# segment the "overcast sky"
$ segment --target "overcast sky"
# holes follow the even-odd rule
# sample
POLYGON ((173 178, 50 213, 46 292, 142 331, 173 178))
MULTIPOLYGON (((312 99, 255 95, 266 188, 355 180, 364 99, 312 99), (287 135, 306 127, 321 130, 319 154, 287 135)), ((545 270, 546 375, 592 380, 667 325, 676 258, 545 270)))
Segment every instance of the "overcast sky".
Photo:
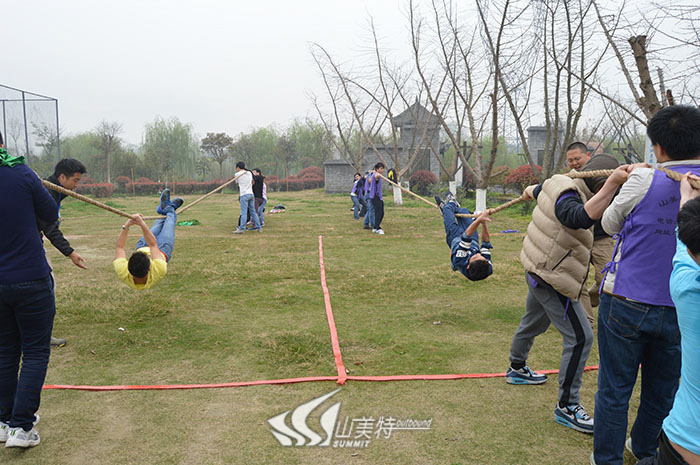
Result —
POLYGON ((356 57, 366 39, 368 19, 373 16, 387 46, 407 44, 404 0, 168 0, 89 1, 85 0, 0 0, 0 19, 2 23, 2 84, 58 98, 62 130, 67 134, 91 130, 102 120, 123 123, 125 141, 140 143, 144 125, 157 117, 175 117, 192 125, 197 133, 224 132, 234 135, 251 128, 276 124, 284 127, 295 117, 315 116, 309 97, 309 91, 323 92, 322 84, 309 52, 309 42, 318 42, 343 61, 356 57))

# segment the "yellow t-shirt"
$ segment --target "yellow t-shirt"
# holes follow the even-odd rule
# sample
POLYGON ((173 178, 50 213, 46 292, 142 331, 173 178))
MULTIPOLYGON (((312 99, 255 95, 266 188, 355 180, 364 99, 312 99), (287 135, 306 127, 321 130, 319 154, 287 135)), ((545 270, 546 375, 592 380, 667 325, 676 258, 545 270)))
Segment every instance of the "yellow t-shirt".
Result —
MULTIPOLYGON (((162 259, 151 259, 150 267, 147 276, 147 282, 144 284, 135 283, 133 277, 128 270, 128 260, 125 258, 118 258, 114 260, 113 265, 116 273, 120 280, 133 289, 140 290, 149 289, 162 279, 167 272, 167 262, 162 259)), ((150 247, 144 247, 137 249, 137 252, 142 252, 146 254, 150 257, 150 247)))

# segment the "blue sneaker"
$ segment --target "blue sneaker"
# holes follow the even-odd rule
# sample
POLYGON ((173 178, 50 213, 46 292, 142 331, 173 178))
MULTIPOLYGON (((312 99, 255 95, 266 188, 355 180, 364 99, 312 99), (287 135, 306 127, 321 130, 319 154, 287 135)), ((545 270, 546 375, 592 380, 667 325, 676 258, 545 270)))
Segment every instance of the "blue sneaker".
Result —
POLYGON ((527 366, 523 367, 523 368, 516 370, 511 367, 510 366, 506 374, 506 382, 510 384, 521 385, 527 384, 534 385, 544 384, 548 379, 546 375, 536 373, 527 366))
POLYGON ((165 214, 165 209, 168 205, 170 202, 170 192, 167 188, 163 190, 161 194, 160 203, 156 210, 158 214, 163 215, 165 214))
POLYGON ((580 404, 571 404, 563 408, 561 408, 558 403, 554 411, 554 418, 556 423, 566 426, 576 431, 589 434, 593 434, 594 430, 594 421, 587 413, 584 407, 580 404))

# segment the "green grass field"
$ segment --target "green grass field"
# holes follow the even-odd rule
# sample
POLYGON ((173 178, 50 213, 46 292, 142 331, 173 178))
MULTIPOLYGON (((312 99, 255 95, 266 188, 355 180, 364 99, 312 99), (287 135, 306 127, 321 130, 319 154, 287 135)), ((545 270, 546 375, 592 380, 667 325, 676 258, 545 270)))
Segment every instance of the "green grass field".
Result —
MULTIPOLYGON (((68 338, 68 346, 53 351, 46 383, 90 385, 212 383, 336 375, 320 280, 318 236, 323 236, 327 281, 344 362, 351 375, 380 375, 503 372, 507 368, 510 342, 524 309, 526 286, 518 256, 523 234, 494 235, 494 276, 476 284, 451 271, 440 214, 423 203, 408 199, 402 207, 387 203, 383 237, 364 230, 352 217, 348 196, 325 195, 321 190, 271 194, 268 206, 283 204, 288 208, 283 214, 266 215, 265 233, 231 234, 238 216, 237 198, 230 194, 217 195, 184 213, 180 219, 199 219, 201 226, 177 227, 175 251, 166 278, 150 291, 133 291, 118 282, 112 268, 114 245, 123 218, 71 199, 64 201, 62 229, 78 252, 88 261, 89 271, 80 270, 47 243, 56 276, 57 313, 53 335, 68 338)), ((282 447, 273 436, 266 420, 338 388, 335 382, 179 391, 94 392, 45 390, 42 398, 40 431, 43 443, 30 451, 0 450, 0 463, 27 464, 515 464, 586 464, 593 445, 592 438, 553 423, 558 381, 555 374, 543 386, 510 386, 502 378, 443 381, 368 382, 350 381, 325 406, 342 401, 339 418, 432 419, 430 431, 395 431, 390 438, 374 438, 367 448, 282 447)), ((551 329, 537 339, 528 364, 538 370, 558 368, 562 343, 558 331, 551 329)), ((115 197, 108 204, 127 211, 153 215, 157 198, 115 197)), ((494 218, 490 230, 524 229, 529 219, 515 208, 494 218)), ((593 414, 597 372, 585 373, 581 402, 593 414)), ((323 407, 310 416, 309 426, 317 431, 323 407)), ((135 246, 138 228, 132 228, 128 248, 135 246)), ((587 365, 597 365, 596 346, 587 365)))

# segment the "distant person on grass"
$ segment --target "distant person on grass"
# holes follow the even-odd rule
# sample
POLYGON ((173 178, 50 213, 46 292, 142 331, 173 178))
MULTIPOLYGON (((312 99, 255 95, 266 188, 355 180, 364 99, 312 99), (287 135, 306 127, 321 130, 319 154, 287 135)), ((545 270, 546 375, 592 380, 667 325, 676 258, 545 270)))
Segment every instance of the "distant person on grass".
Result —
POLYGON ((113 265, 116 273, 120 280, 133 289, 140 290, 149 289, 162 279, 167 272, 167 265, 173 253, 177 216, 176 211, 183 203, 183 199, 177 197, 170 202, 170 193, 168 189, 164 189, 157 213, 166 215, 166 219, 157 219, 150 231, 141 214, 137 214, 136 219, 130 219, 122 226, 122 230, 117 239, 115 259, 113 265), (135 224, 140 226, 143 233, 136 246, 136 250, 127 261, 125 248, 128 236, 129 227, 135 224))
POLYGON ((444 201, 436 194, 435 199, 442 213, 446 236, 446 241, 450 249, 451 262, 453 271, 458 270, 471 281, 476 281, 485 279, 492 274, 493 270, 491 258, 492 247, 487 225, 490 220, 491 209, 484 211, 475 219, 454 216, 456 213, 463 214, 471 213, 468 209, 460 207, 452 193, 448 192, 444 201), (478 226, 482 226, 481 246, 479 245, 478 226))
POLYGON ((354 181, 353 186, 350 193, 351 199, 353 203, 353 211, 354 219, 358 220, 360 218, 359 214, 364 203, 364 180, 358 171, 354 176, 354 181))
MULTIPOLYGON (((552 323, 562 335, 563 347, 558 378, 559 382, 558 402, 554 410, 554 418, 556 422, 580 432, 593 434, 594 422, 580 402, 580 393, 583 371, 593 343, 593 332, 580 301, 581 293, 587 278, 593 240, 592 225, 600 218, 621 184, 627 179, 628 171, 634 168, 627 165, 616 169, 609 178, 572 179, 563 175, 556 175, 539 185, 528 186, 523 194, 537 201, 524 241, 520 257, 525 270, 528 292, 525 312, 514 335, 510 351, 510 363, 506 376, 506 382, 517 385, 546 383, 547 376, 535 372, 526 365, 529 353, 536 337, 545 332, 552 323), (592 193, 602 181, 602 185, 597 195, 592 193)), ((602 157, 595 165, 589 162, 582 171, 615 168, 619 163, 602 157)))
POLYGON ((254 181, 253 189, 255 200, 255 208, 259 218, 261 226, 264 226, 264 209, 267 202, 267 186, 265 182, 264 183, 265 178, 262 174, 260 168, 253 169, 254 181), (258 188, 259 190, 259 197, 258 194, 258 188))
POLYGON ((372 204, 373 215, 372 222, 372 231, 380 235, 385 235, 381 225, 384 215, 384 206, 382 190, 382 176, 385 166, 381 161, 374 166, 374 171, 368 178, 370 184, 369 185, 368 193, 365 199, 372 204))
POLYGON ((239 186, 240 215, 238 228, 232 234, 241 234, 245 233, 247 220, 253 221, 255 231, 262 232, 262 227, 258 216, 255 209, 255 200, 253 190, 253 175, 250 171, 245 169, 245 163, 241 161, 236 163, 237 174, 236 182, 239 186))
POLYGON ((24 157, 12 157, 4 148, 0 133, 0 220, 2 224, 2 239, 0 243, 0 443, 5 443, 5 447, 32 447, 40 444, 40 437, 34 426, 40 420, 36 413, 40 404, 40 399, 50 357, 50 341, 55 312, 55 304, 51 269, 46 260, 40 236, 37 230, 36 217, 50 224, 58 220, 58 210, 53 199, 46 190, 37 176, 24 162, 24 157))
MULTIPOLYGON (((374 176, 374 172, 370 170, 365 174, 364 179, 363 196, 366 208, 364 218, 363 225, 363 229, 373 229, 374 215, 374 207, 372 203, 369 198, 369 192, 372 180, 374 176)), ((360 211, 360 216, 362 213, 360 211)))
MULTIPOLYGON (((59 220, 51 223, 43 221, 37 216, 37 225, 40 231, 51 243, 57 250, 70 259, 78 268, 87 269, 85 261, 71 246, 60 230, 60 214, 61 202, 66 196, 66 195, 47 188, 46 189, 56 202, 59 216, 59 220)), ((83 174, 87 171, 84 165, 80 161, 67 158, 59 161, 54 168, 54 174, 47 178, 48 181, 71 191, 75 189, 80 181, 83 174)), ((66 339, 51 336, 51 346, 63 347, 66 343, 66 339)), ((46 257, 50 267, 52 265, 48 253, 46 257)))

